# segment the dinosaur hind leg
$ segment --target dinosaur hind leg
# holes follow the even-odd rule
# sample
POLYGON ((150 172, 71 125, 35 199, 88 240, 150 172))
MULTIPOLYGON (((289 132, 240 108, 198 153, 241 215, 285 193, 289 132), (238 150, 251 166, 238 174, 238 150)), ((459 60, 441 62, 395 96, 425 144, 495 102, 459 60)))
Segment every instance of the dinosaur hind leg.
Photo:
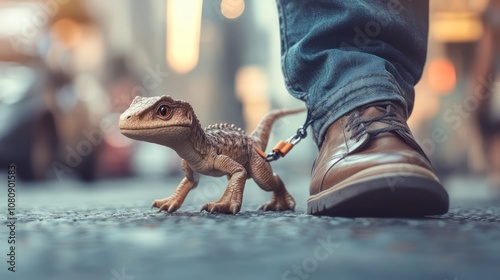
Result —
POLYGON ((296 204, 292 196, 288 192, 279 176, 273 173, 270 164, 263 159, 255 152, 252 156, 252 158, 249 169, 251 177, 252 177, 259 187, 266 191, 270 191, 274 192, 270 201, 259 206, 259 210, 270 211, 279 211, 294 210, 296 204))

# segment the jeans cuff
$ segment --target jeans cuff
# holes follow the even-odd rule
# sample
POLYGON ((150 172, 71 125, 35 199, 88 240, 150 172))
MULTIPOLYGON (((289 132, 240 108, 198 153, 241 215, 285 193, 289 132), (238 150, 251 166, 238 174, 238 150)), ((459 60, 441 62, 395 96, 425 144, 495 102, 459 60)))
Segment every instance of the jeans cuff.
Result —
POLYGON ((405 120, 409 117, 408 107, 406 100, 413 100, 414 92, 405 93, 412 96, 405 96, 401 89, 394 79, 388 72, 386 76, 381 74, 362 77, 340 88, 338 91, 326 94, 319 94, 324 97, 317 100, 307 99, 307 106, 313 120, 312 127, 314 140, 320 148, 326 133, 331 124, 353 110, 361 106, 375 102, 386 101, 391 101, 397 106, 401 106, 400 111, 404 113, 405 120), (344 99, 332 98, 334 96, 344 96, 344 99))

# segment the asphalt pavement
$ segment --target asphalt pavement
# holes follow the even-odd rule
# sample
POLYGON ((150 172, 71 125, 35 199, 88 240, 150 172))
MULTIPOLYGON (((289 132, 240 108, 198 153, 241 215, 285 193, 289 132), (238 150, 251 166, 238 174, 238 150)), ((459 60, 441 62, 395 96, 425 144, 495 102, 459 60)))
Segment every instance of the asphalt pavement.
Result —
MULTIPOLYGON (((247 182, 242 210, 238 215, 198 213, 204 203, 215 200, 221 195, 225 187, 225 179, 203 178, 198 188, 192 191, 181 208, 172 215, 149 208, 153 200, 170 195, 179 181, 178 177, 152 177, 100 181, 89 184, 71 180, 36 183, 18 182, 16 186, 15 239, 15 272, 9 271, 10 237, 12 233, 10 216, 1 215, 0 242, 0 279, 73 279, 131 280, 154 279, 399 279, 500 279, 500 201, 498 192, 488 187, 482 178, 455 177, 444 181, 451 195, 451 210, 447 215, 415 219, 346 218, 316 217, 305 214, 308 191, 308 177, 283 177, 298 204, 295 212, 272 213, 256 211, 257 206, 270 198, 270 194, 259 189, 252 180, 247 182)), ((0 192, 0 212, 7 213, 7 188, 0 192)))

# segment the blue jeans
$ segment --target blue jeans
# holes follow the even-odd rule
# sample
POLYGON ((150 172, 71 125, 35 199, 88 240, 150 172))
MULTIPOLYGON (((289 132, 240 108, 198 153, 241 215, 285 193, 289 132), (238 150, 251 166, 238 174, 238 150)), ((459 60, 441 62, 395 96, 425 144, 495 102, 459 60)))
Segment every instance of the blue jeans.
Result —
POLYGON ((316 143, 320 146, 326 132, 332 123, 350 111, 360 106, 377 101, 391 101, 399 107, 407 119, 411 113, 414 102, 414 86, 421 77, 427 51, 428 13, 429 5, 428 0, 277 0, 280 21, 282 64, 286 85, 291 94, 305 102, 313 118, 312 129, 316 143))

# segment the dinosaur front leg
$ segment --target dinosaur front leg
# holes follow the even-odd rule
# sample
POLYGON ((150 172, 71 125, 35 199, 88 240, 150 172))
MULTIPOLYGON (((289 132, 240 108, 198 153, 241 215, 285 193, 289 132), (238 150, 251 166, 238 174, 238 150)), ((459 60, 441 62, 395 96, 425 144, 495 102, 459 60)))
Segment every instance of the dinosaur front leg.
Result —
POLYGON ((215 202, 211 202, 206 204, 202 207, 201 211, 207 211, 211 213, 216 212, 220 213, 235 214, 239 212, 241 208, 243 193, 245 184, 247 177, 247 173, 244 167, 230 158, 224 155, 220 155, 216 157, 214 164, 214 170, 225 173, 229 176, 229 183, 224 193, 220 199, 215 202))
POLYGON ((197 186, 198 181, 193 172, 185 160, 182 160, 182 168, 186 176, 181 182, 175 191, 172 195, 166 198, 154 201, 152 207, 159 208, 159 211, 165 210, 171 213, 177 210, 182 204, 190 190, 197 186))

